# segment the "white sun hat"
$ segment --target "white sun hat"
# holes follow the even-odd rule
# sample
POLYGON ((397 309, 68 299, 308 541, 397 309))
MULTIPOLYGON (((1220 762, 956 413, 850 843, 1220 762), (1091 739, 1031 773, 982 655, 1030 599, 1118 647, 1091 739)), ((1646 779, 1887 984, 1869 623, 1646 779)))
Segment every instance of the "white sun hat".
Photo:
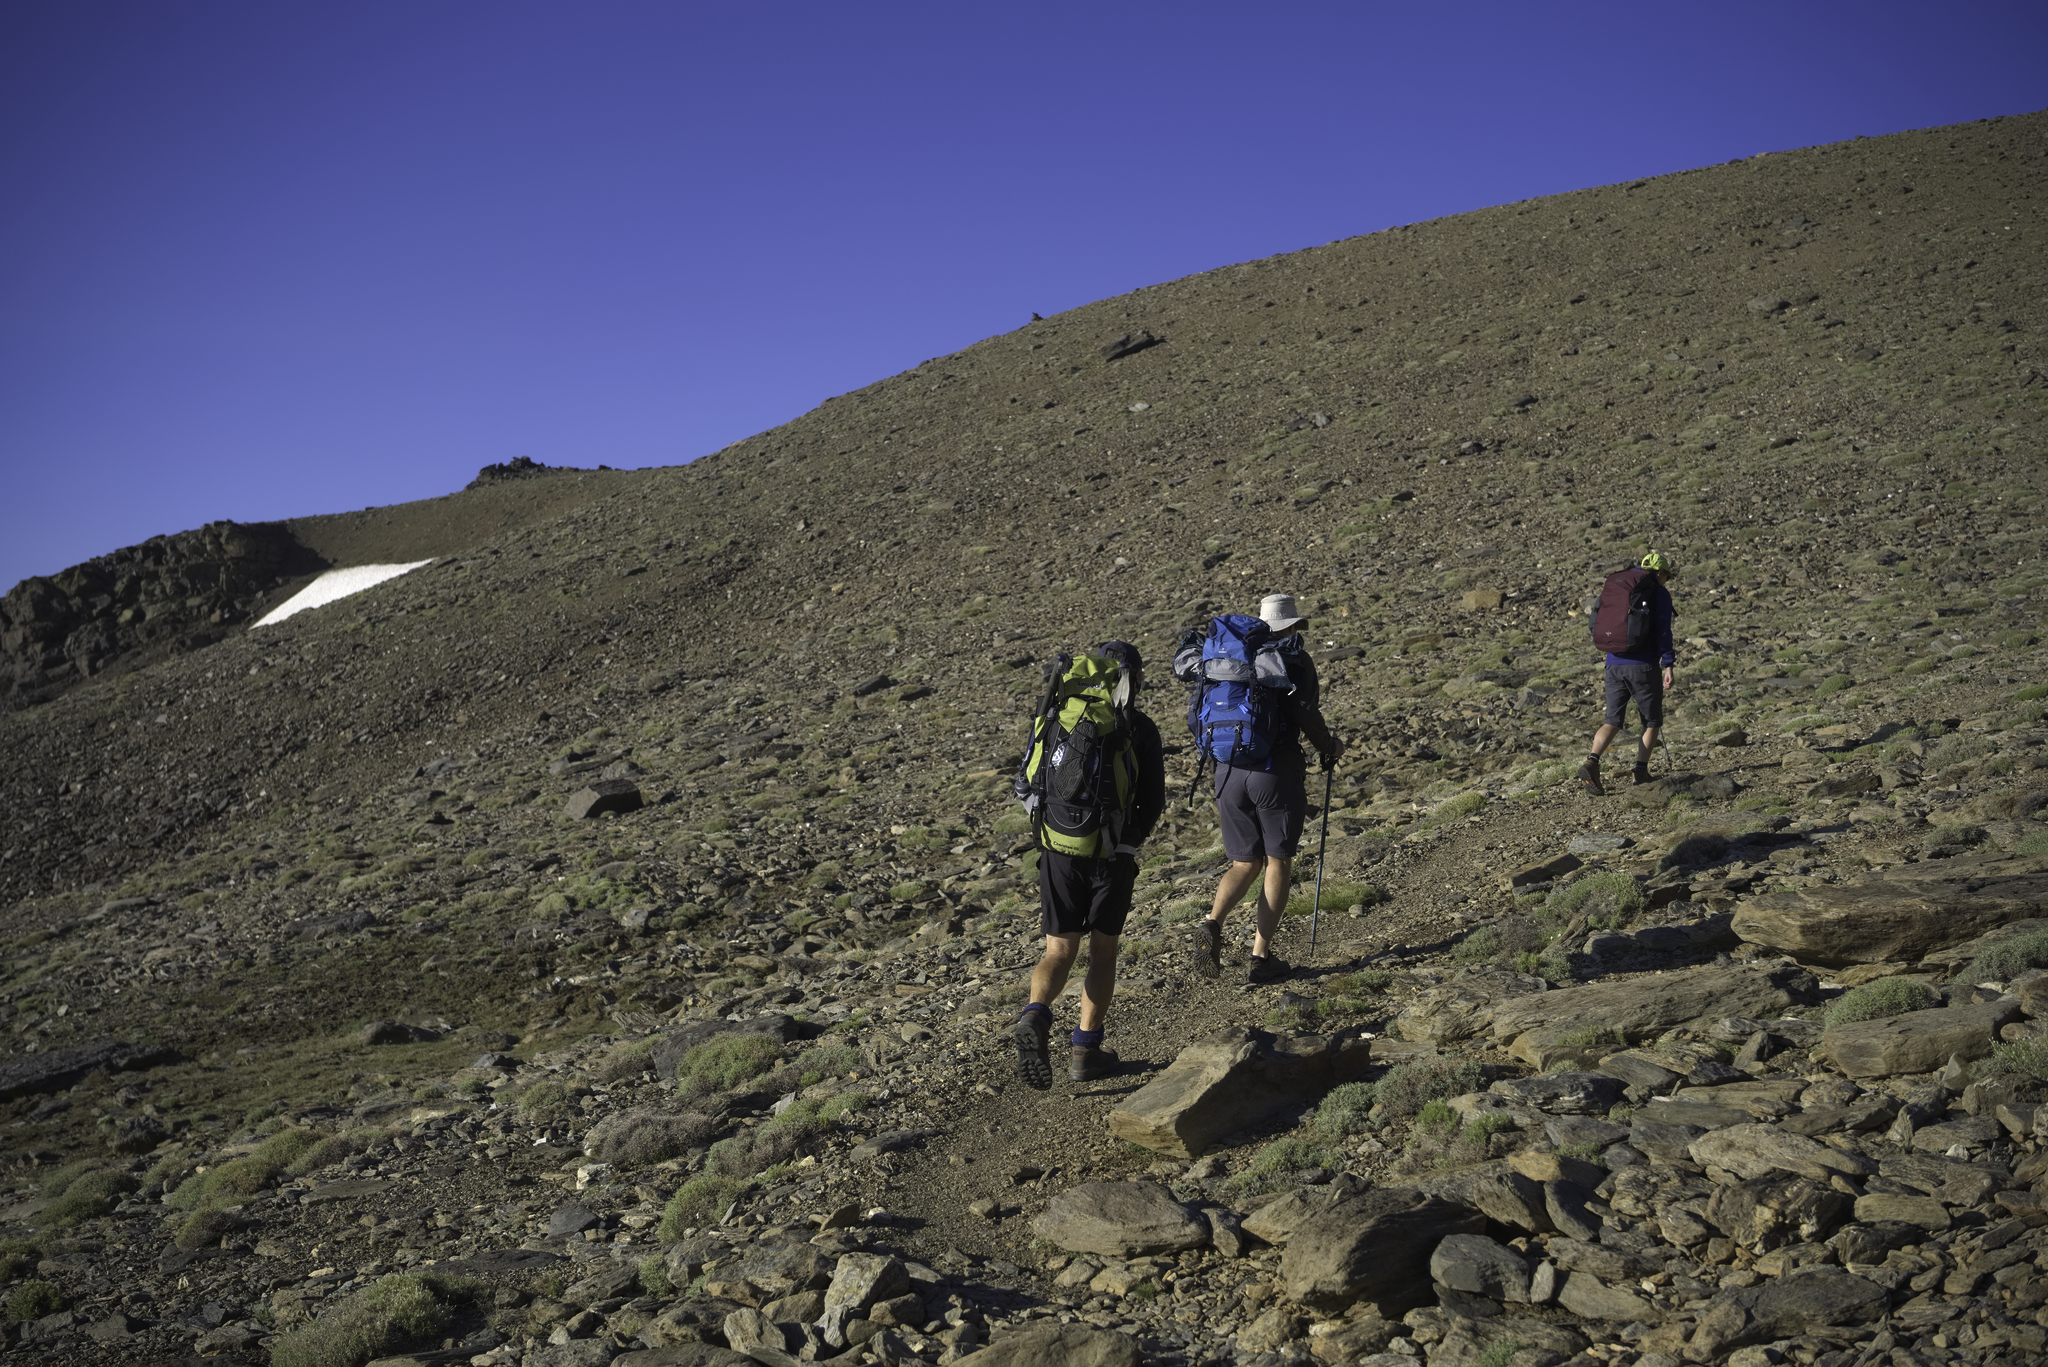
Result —
POLYGON ((1281 631, 1309 620, 1298 613, 1294 596, 1286 593, 1273 593, 1265 596, 1260 602, 1258 615, 1273 631, 1281 631))

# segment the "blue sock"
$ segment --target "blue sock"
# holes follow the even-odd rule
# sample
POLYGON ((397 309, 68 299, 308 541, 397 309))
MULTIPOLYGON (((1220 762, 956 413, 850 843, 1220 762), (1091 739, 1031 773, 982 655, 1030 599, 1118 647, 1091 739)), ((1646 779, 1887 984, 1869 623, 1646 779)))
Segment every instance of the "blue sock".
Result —
POLYGON ((1041 1014, 1050 1022, 1051 1014, 1049 1005, 1033 1002, 1023 1007, 1018 1015, 1020 1019, 1034 1012, 1041 1014))
POLYGON ((1077 1047, 1099 1047, 1104 1037, 1104 1031, 1099 1029, 1090 1031, 1077 1028, 1072 1031, 1071 1040, 1072 1044, 1077 1047))

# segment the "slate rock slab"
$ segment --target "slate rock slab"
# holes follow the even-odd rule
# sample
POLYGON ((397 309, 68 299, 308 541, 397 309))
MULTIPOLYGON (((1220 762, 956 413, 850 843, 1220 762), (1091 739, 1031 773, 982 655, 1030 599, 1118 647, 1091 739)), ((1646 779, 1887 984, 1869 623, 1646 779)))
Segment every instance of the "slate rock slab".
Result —
POLYGON ((1489 1087, 1489 1093, 1503 1097, 1513 1104, 1531 1107, 1555 1115, 1603 1115, 1622 1099, 1626 1084, 1619 1078, 1598 1072, 1564 1072, 1496 1081, 1489 1087))
POLYGON ((1089 1182, 1059 1195, 1033 1222, 1033 1233, 1069 1251, 1128 1257, 1199 1248, 1209 1242, 1209 1225, 1197 1210, 1176 1200, 1166 1188, 1151 1182, 1089 1182))
POLYGON ((17 1057, 0 1064, 0 1099, 69 1088, 94 1071, 102 1069, 111 1072, 140 1069, 173 1062, 178 1056, 175 1050, 158 1046, 137 1046, 115 1041, 108 1041, 17 1057))
POLYGON ((1430 1268, 1433 1281, 1450 1289, 1505 1302, 1527 1303, 1532 1269, 1528 1261, 1504 1245, 1482 1235, 1456 1234, 1443 1238, 1431 1256, 1430 1268))
POLYGON ((621 814, 637 810, 644 805, 644 799, 638 786, 627 778, 602 779, 572 793, 565 802, 564 813, 574 819, 593 819, 608 813, 621 814))
POLYGON ((1338 1310, 1362 1300, 1388 1304, 1428 1294, 1427 1265, 1439 1242, 1453 1234, 1482 1235, 1486 1218, 1475 1210, 1404 1188, 1381 1188, 1344 1198, 1297 1228, 1282 1257, 1282 1274, 1287 1294, 1300 1303, 1324 1310, 1338 1310))
POLYGON ((1850 1078, 1869 1078, 1931 1072, 1945 1065, 1952 1055, 1969 1062, 1988 1056, 2001 1028, 2021 1016, 2019 999, 2004 997, 1990 1002, 1909 1012, 1894 1016, 1830 1026, 1822 1038, 1819 1053, 1850 1078))
POLYGON ((1674 1027, 1712 1020, 1731 1014, 1777 1016, 1793 1005, 1807 1005, 1819 1000, 1819 981, 1803 969, 1781 964, 1766 968, 1704 967, 1556 990, 1506 1001, 1493 1011, 1489 1029, 1494 1040, 1511 1041, 1508 1052, 1540 1069, 1559 1057, 1576 1056, 1582 1046, 1566 1043, 1588 1029, 1619 1033, 1631 1042, 1653 1038, 1674 1027))
POLYGON ((1890 1305, 1886 1289, 1867 1280, 1829 1267, 1795 1272, 1751 1288, 1721 1292, 1700 1319, 1682 1354, 1689 1362, 1716 1362, 1735 1348, 1789 1338, 1827 1327, 1863 1324, 1881 1317, 1890 1305))
POLYGON ((644 1349, 624 1353, 612 1359, 611 1367, 755 1367, 754 1359, 728 1348, 706 1343, 644 1349))
POLYGON ((1474 972, 1462 972, 1452 981, 1420 991, 1389 1025, 1389 1032, 1404 1040, 1448 1043, 1476 1037, 1484 1033, 1489 1013, 1496 1004, 1509 999, 1546 991, 1549 985, 1540 977, 1517 973, 1509 969, 1489 966, 1474 972))
POLYGON ((955 1367, 1138 1367, 1143 1358, 1138 1341, 1131 1336, 1077 1324, 1038 1325, 999 1337, 991 1345, 955 1360, 955 1367))
POLYGON ((1150 1150, 1183 1159, 1196 1158, 1219 1141, 1287 1107, 1313 1101, 1335 1085, 1362 1077, 1371 1061, 1369 1042, 1328 1036, 1279 1034, 1247 1027, 1231 1027, 1188 1045, 1165 1071, 1123 1101, 1108 1116, 1112 1134, 1150 1150))
POLYGON ((1734 928, 1744 941, 1785 952, 1804 962, 1836 967, 1863 963, 1918 962, 1931 953, 1973 939, 2009 922, 2048 915, 2048 854, 2013 857, 1968 856, 1903 866, 1876 878, 1848 884, 1818 884, 1747 900, 1736 909, 1734 928))

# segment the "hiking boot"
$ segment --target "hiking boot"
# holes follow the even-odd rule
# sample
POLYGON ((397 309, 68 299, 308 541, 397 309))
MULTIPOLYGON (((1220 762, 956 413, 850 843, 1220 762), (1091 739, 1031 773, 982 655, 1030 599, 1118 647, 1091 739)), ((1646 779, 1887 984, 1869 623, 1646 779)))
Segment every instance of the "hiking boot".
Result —
POLYGON ((1582 787, 1591 795, 1599 796, 1604 794, 1604 788, 1601 782, 1598 761, 1589 757, 1578 769, 1578 778, 1582 787))
POLYGON ((1264 956, 1249 956, 1247 976, 1248 981, 1255 984, 1277 982, 1287 977, 1291 970, 1275 953, 1264 956))
POLYGON ((1069 1076, 1072 1082, 1085 1082, 1113 1075, 1117 1071, 1120 1061, 1114 1051, 1098 1046, 1075 1045, 1071 1049, 1069 1076))
POLYGON ((1012 1031, 1016 1049, 1016 1068, 1019 1079, 1027 1086, 1040 1091, 1049 1090, 1052 1084, 1048 1042, 1051 1026, 1050 1018, 1046 1013, 1033 1011, 1020 1015, 1012 1031))
POLYGON ((1652 780, 1648 765, 1645 763, 1635 766, 1631 774, 1633 785, 1649 784, 1652 780))
POLYGON ((1213 919, 1206 918, 1197 922, 1194 934, 1193 970, 1199 977, 1214 978, 1220 973, 1220 960, 1221 942, 1220 925, 1213 919))

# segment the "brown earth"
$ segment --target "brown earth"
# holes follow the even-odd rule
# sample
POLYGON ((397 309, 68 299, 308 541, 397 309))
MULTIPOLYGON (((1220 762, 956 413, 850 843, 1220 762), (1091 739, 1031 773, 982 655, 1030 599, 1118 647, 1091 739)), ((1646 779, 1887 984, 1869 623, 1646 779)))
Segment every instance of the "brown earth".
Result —
MULTIPOLYGON (((1321 976, 1371 965, 1403 974, 1350 1023, 1374 1031, 1446 970, 1457 937, 1520 912, 1506 877, 1590 831, 1636 842, 1590 862, 1653 883, 1665 844, 1704 823, 1725 847, 1683 884, 1693 908, 1917 858, 1968 816, 2011 846, 2032 832, 1978 808, 2039 784, 2042 445, 2045 115, 1790 152, 1467 214, 1215 271, 1088 306, 917 367, 682 469, 558 473, 285 525, 328 565, 437 557, 436 564, 314 614, 77 683, 55 700, 0 717, 0 895, 9 903, 0 1015, 22 1057, 111 1038, 175 1047, 184 1061, 8 1101, 24 1201, 74 1154, 158 1183, 223 1158, 261 1122, 398 1127, 356 1165, 406 1194, 300 1207, 307 1185, 272 1184, 269 1210, 202 1267, 115 1272, 112 1251, 155 1261, 182 1224, 150 1192, 70 1227, 17 1213, 30 1264, 92 1323, 128 1313, 152 1352, 171 1351, 212 1296, 231 1325, 255 1315, 268 1283, 346 1285, 363 1270, 529 1241, 592 1118, 633 1105, 677 1106, 672 1087, 626 1074, 562 1105, 413 1117, 410 1095, 492 1075, 467 1066, 487 1049, 518 1057, 515 1091, 542 1075, 589 1082, 599 1042, 679 1020, 802 1010, 858 1047, 875 1106, 751 1208, 770 1224, 844 1203, 893 1211, 890 1239, 983 1308, 1051 1304, 1021 1213, 1071 1184, 1152 1164, 1105 1134, 1101 1114, 1198 1032, 1280 1011, 1279 990, 1189 978, 1177 929, 1214 886, 1214 817, 1179 804, 1149 851, 1114 1030, 1130 1076, 1044 1097, 1009 1083, 1001 1031, 1036 946, 1031 887, 1005 785, 1042 658, 1117 635, 1160 665, 1181 626, 1281 589, 1310 604, 1332 725, 1353 744, 1330 801, 1330 871, 1316 959, 1287 990, 1326 994, 1321 976), (1728 775, 1734 793, 1693 802, 1584 797, 1569 780, 1597 715, 1582 611, 1601 574, 1655 546, 1678 557, 1679 683, 1660 771, 1728 775), (650 806, 593 823, 561 815, 566 794, 615 768, 636 779, 650 806), (848 1160, 852 1139, 898 1127, 937 1133, 874 1164, 848 1160), (1836 798, 1812 785, 1860 766, 1893 770, 1891 787, 1836 798), (436 1039, 368 1046, 354 1032, 382 1017, 432 1028, 436 1039), (107 1135, 152 1132, 161 1151, 108 1158, 107 1135)), ((702 1152, 594 1188, 611 1232, 662 1206, 702 1152)), ((42 1343, 78 1361, 133 1354, 58 1325, 42 1343)), ((1203 1313, 1247 1318, 1267 1297, 1230 1290, 1203 1313)), ((1185 1336, 1147 1339, 1160 1361, 1201 1357, 1185 1336)), ((1180 702, 1168 686, 1149 698, 1171 739, 1180 702)), ((1397 1145, 1358 1169, 1389 1179, 1397 1145)))

